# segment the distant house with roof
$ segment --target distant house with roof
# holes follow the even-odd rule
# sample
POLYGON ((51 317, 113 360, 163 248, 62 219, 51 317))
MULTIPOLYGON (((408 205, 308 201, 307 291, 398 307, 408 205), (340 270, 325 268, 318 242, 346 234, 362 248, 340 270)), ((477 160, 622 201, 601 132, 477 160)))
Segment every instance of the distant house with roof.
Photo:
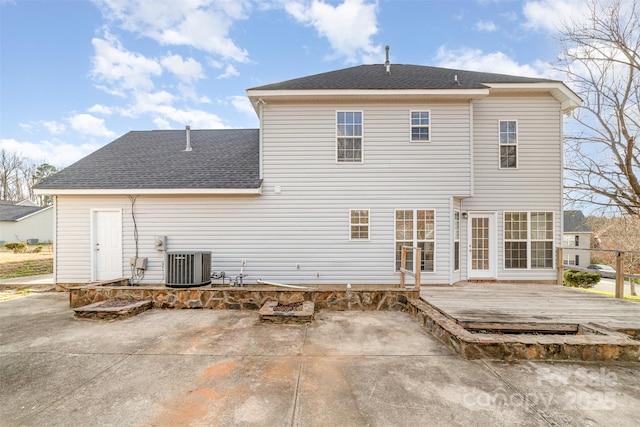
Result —
POLYGON ((259 118, 260 129, 131 131, 36 186, 37 193, 54 196, 56 219, 55 282, 78 283, 129 276, 133 256, 145 260, 133 268, 145 268, 139 283, 166 283, 177 261, 166 253, 211 252, 211 269, 233 275, 243 271, 245 283, 254 283, 259 279, 280 283, 326 285, 351 283, 365 285, 398 284, 402 246, 422 248, 421 259, 409 258, 408 268, 419 264, 423 284, 450 284, 464 280, 542 282, 556 280, 555 248, 562 245, 562 115, 578 106, 580 99, 560 81, 412 65, 379 64, 358 66, 247 89, 247 94, 259 118))
POLYGON ((586 268, 591 264, 591 237, 593 233, 592 227, 588 224, 582 211, 576 210, 569 210, 564 212, 563 257, 563 264, 568 265, 586 268))
POLYGON ((27 241, 50 242, 53 240, 53 206, 41 207, 29 201, 16 202, 10 201, 0 201, 0 244, 11 242, 23 242, 27 241))

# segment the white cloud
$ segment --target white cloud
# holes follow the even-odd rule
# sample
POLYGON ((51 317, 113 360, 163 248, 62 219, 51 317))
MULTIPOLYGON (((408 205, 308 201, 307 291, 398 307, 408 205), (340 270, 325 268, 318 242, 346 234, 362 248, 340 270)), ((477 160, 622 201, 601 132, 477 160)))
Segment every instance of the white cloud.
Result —
POLYGON ((69 165, 86 156, 102 146, 95 142, 91 142, 78 145, 74 145, 69 143, 56 140, 52 141, 44 140, 39 142, 23 141, 18 141, 14 139, 0 139, 0 149, 4 149, 26 157, 36 162, 45 162, 61 168, 69 165))
POLYGON ((245 96, 232 96, 228 98, 233 107, 238 111, 249 115, 255 117, 256 113, 249 99, 245 96))
POLYGON ((285 3, 285 9, 294 19, 303 24, 314 27, 318 34, 328 40, 334 51, 334 57, 345 57, 348 62, 356 62, 360 60, 367 62, 373 61, 382 62, 381 46, 373 46, 372 37, 378 32, 377 15, 377 5, 373 3, 366 3, 362 0, 347 0, 335 6, 326 3, 322 0, 302 1, 298 0, 285 3))
POLYGON ((55 135, 60 134, 66 131, 66 127, 63 123, 59 123, 54 120, 49 121, 42 120, 38 121, 32 121, 28 123, 19 123, 18 126, 28 133, 33 134, 43 129, 50 134, 55 135))
POLYGON ((96 80, 104 84, 99 87, 114 95, 125 96, 125 92, 133 90, 150 90, 155 86, 151 77, 161 75, 162 67, 156 60, 147 58, 140 54, 129 51, 122 47, 120 41, 109 33, 105 33, 105 39, 96 38, 92 40, 96 55, 92 58, 93 66, 91 73, 96 80))
POLYGON ((436 59, 436 65, 442 67, 495 73, 522 76, 552 78, 552 68, 550 64, 545 63, 538 61, 533 64, 519 64, 500 51, 488 53, 484 53, 481 49, 464 48, 453 50, 448 50, 443 47, 439 47, 436 59))
POLYGON ((555 32, 561 29, 563 23, 571 19, 583 19, 586 11, 588 7, 588 3, 583 0, 539 0, 535 1, 527 1, 523 7, 523 12, 526 19, 524 26, 536 30, 545 30, 551 32, 555 32))
POLYGON ((40 121, 41 125, 48 131, 53 135, 58 134, 65 132, 66 128, 66 126, 62 123, 58 123, 55 121, 40 121))
POLYGON ((68 117, 67 119, 72 129, 82 134, 100 137, 111 137, 116 136, 114 132, 107 129, 105 125, 104 120, 91 115, 92 114, 81 113, 68 117))
POLYGON ((171 121, 177 124, 178 128, 182 128, 186 125, 192 126, 192 128, 205 129, 214 129, 227 128, 222 119, 216 115, 202 110, 186 109, 181 109, 166 105, 160 105, 155 108, 153 112, 158 116, 153 122, 157 124, 159 123, 166 124, 171 121))
POLYGON ((223 79, 228 78, 239 75, 239 73, 236 68, 233 65, 229 64, 225 67, 225 72, 217 77, 219 79, 223 79))
POLYGON ((226 59, 242 62, 248 61, 248 52, 235 44, 229 34, 235 21, 245 19, 251 6, 251 0, 194 0, 190 1, 164 0, 142 0, 138 1, 122 0, 94 0, 105 16, 128 31, 146 36, 164 45, 179 45, 191 47, 221 56, 226 59))
POLYGON ((193 58, 189 58, 185 60, 179 55, 169 55, 161 58, 161 64, 181 81, 185 83, 191 83, 201 78, 205 77, 201 64, 193 58))
POLYGON ((482 20, 475 23, 474 28, 479 31, 489 32, 493 32, 497 31, 498 27, 491 21, 482 21, 482 20))
POLYGON ((90 113, 106 115, 111 115, 113 112, 112 108, 104 105, 99 104, 95 104, 87 110, 90 113))
POLYGON ((157 127, 159 129, 170 129, 170 122, 162 118, 155 118, 153 121, 153 122, 157 127))
POLYGON ((137 93, 134 97, 133 104, 126 108, 117 109, 119 114, 126 117, 137 117, 141 115, 149 116, 153 122, 158 128, 171 129, 171 123, 176 123, 179 128, 183 127, 188 124, 196 128, 204 128, 211 129, 227 127, 219 116, 209 112, 185 107, 176 107, 172 105, 177 99, 174 95, 165 91, 150 93, 137 93))

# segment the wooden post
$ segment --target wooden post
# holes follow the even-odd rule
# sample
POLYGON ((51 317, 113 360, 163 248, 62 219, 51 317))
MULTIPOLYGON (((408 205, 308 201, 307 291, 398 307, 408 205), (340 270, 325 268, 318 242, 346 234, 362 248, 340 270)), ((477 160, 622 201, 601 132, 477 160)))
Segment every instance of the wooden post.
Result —
POLYGON ((415 280, 415 287, 418 291, 420 289, 421 273, 421 261, 422 249, 418 246, 416 249, 416 254, 417 262, 414 262, 415 280))
POLYGON ((624 252, 620 251, 616 253, 616 281, 615 294, 615 298, 620 298, 621 300, 624 296, 624 252))
POLYGON ((557 266, 557 284, 559 285, 563 285, 564 274, 563 259, 563 251, 562 247, 558 247, 557 250, 557 260, 556 258, 557 266))
POLYGON ((401 249, 401 265, 400 269, 401 275, 401 288, 405 288, 405 274, 404 270, 406 263, 406 247, 402 246, 401 249))

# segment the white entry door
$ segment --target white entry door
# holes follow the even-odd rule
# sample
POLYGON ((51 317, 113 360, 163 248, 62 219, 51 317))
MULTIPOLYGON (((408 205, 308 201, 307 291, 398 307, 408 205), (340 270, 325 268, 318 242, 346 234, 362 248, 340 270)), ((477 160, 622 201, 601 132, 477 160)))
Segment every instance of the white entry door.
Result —
POLYGON ((92 222, 93 230, 92 243, 93 281, 100 281, 119 278, 123 277, 122 266, 122 212, 119 210, 94 210, 92 213, 92 222))
POLYGON ((468 264, 468 279, 496 279, 496 238, 495 213, 470 213, 468 217, 469 221, 468 250, 469 248, 468 264))

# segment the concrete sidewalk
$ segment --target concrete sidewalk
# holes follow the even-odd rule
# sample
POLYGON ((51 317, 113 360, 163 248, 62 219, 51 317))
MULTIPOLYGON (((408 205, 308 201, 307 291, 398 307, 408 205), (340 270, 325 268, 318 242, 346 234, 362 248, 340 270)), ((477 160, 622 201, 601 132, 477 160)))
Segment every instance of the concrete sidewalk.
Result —
POLYGON ((321 312, 311 325, 287 325, 259 324, 257 312, 198 310, 153 310, 125 320, 110 323, 74 319, 65 293, 41 293, 0 303, 0 424, 4 426, 79 426, 198 426, 202 425, 283 426, 412 426, 525 425, 529 426, 595 425, 640 426, 640 370, 638 364, 610 363, 603 365, 579 363, 507 363, 462 360, 433 338, 409 314, 394 312, 321 312))

